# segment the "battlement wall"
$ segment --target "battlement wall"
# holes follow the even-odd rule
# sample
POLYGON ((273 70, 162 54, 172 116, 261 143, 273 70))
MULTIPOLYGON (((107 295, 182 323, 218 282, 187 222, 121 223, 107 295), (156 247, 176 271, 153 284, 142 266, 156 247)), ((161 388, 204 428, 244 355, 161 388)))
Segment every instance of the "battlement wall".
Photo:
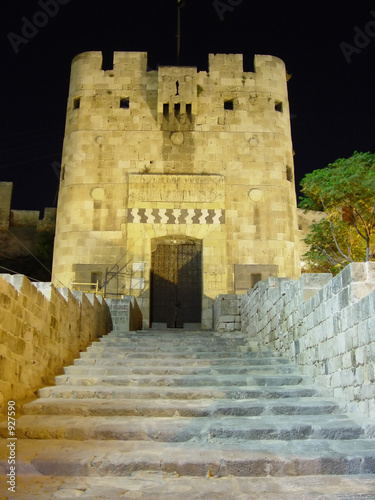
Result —
MULTIPOLYGON (((147 54, 142 52, 114 52, 114 69, 103 71, 102 66, 102 52, 87 52, 77 56, 72 63, 68 112, 79 108, 90 109, 90 114, 95 109, 101 109, 102 114, 106 108, 113 117, 112 121, 113 127, 107 122, 101 122, 99 115, 88 121, 79 123, 95 129, 116 130, 116 118, 125 118, 129 115, 140 116, 142 120, 137 122, 140 126, 149 127, 155 122, 156 110, 160 116, 163 112, 163 103, 179 103, 191 105, 193 109, 181 109, 180 114, 204 115, 211 116, 217 113, 216 102, 222 99, 238 99, 240 94, 243 98, 248 92, 253 92, 253 97, 248 106, 247 99, 241 99, 236 104, 237 109, 254 111, 254 106, 259 100, 265 109, 263 98, 267 101, 271 112, 277 107, 288 116, 288 106, 285 65, 279 58, 265 55, 256 55, 254 59, 255 72, 243 72, 243 56, 239 54, 210 54, 208 72, 204 71, 197 72, 197 67, 160 66, 157 71, 147 71, 147 54), (210 107, 204 106, 208 96, 210 107), (207 89, 205 95, 201 95, 203 89, 207 89), (124 109, 116 112, 123 105, 124 109), (128 107, 123 104, 128 101, 128 107)), ((128 125, 125 121, 125 130, 128 125)))
POLYGON ((372 418, 375 416, 375 335, 375 262, 349 264, 339 275, 333 277, 329 274, 305 274, 297 281, 270 278, 257 284, 254 289, 248 291, 242 298, 240 307, 242 331, 247 334, 254 347, 263 349, 268 346, 277 350, 281 356, 285 356, 294 361, 307 376, 311 376, 331 395, 340 400, 347 412, 360 412, 372 418))
POLYGON ((8 183, 0 182, 0 266, 5 270, 13 272, 22 273, 31 276, 36 279, 49 280, 50 277, 44 268, 35 260, 33 254, 38 251, 38 246, 42 248, 45 256, 48 251, 52 252, 53 239, 56 221, 56 208, 45 208, 42 220, 40 217, 40 212, 31 210, 11 210, 11 199, 13 183, 8 183))
POLYGON ((13 183, 9 182, 0 182, 0 229, 8 229, 10 221, 11 202, 13 187, 13 183))
POLYGON ((28 228, 37 231, 49 231, 53 232, 55 230, 56 208, 51 207, 44 210, 43 218, 40 220, 40 212, 32 210, 12 210, 11 207, 13 187, 13 182, 0 182, 0 231, 4 231, 12 227, 15 228, 28 228))
POLYGON ((240 184, 249 179, 248 166, 252 165, 252 177, 256 184, 279 185, 280 181, 293 182, 293 160, 285 66, 280 59, 270 56, 255 56, 256 73, 243 73, 241 54, 210 54, 210 72, 198 72, 195 67, 160 67, 158 71, 147 72, 147 53, 116 53, 114 70, 101 71, 101 52, 90 52, 79 55, 73 62, 70 92, 68 103, 63 165, 65 184, 77 184, 83 173, 88 183, 95 182, 96 176, 91 166, 94 161, 99 168, 105 164, 107 168, 100 171, 102 181, 109 184, 114 176, 113 168, 118 167, 116 178, 124 183, 127 171, 161 173, 218 173, 218 162, 227 162, 226 172, 236 178, 240 184), (273 172, 264 176, 264 163, 273 172), (148 146, 143 145, 147 134, 148 146), (76 167, 65 170, 66 165, 76 167), (84 173, 79 167, 84 166, 84 173))
POLYGON ((10 217, 10 226, 17 227, 22 227, 27 226, 36 228, 38 224, 39 216, 40 215, 39 211, 17 210, 11 210, 10 217))
MULTIPOLYGON (((244 72, 242 54, 211 54, 207 71, 197 71, 197 67, 162 66, 156 71, 147 71, 147 54, 143 52, 114 53, 113 69, 103 70, 101 52, 87 52, 76 57, 73 62, 68 103, 58 207, 53 273, 64 283, 80 281, 81 265, 86 267, 85 276, 96 275, 117 266, 130 276, 133 263, 143 263, 144 271, 140 288, 133 292, 143 300, 143 316, 147 322, 150 300, 151 240, 175 235, 202 241, 202 276, 205 307, 210 313, 213 298, 218 294, 238 292, 257 278, 271 275, 296 277, 300 275, 299 243, 294 182, 294 169, 285 65, 280 59, 266 55, 255 56, 255 72, 244 72), (202 200, 201 187, 210 175, 208 199, 202 200), (181 197, 172 197, 177 182, 181 197), (214 176, 219 176, 221 183, 213 182, 214 176)), ((124 277, 117 290, 131 290, 132 279, 124 277)), ((207 328, 213 325, 207 317, 207 328)))
POLYGON ((91 296, 77 292, 72 293, 63 289, 58 290, 46 282, 40 291, 23 275, 0 275, 0 314, 2 321, 0 332, 0 358, 2 365, 0 376, 1 391, 0 396, 0 409, 10 398, 19 404, 23 399, 33 397, 37 389, 45 385, 53 384, 55 375, 62 373, 63 367, 71 363, 89 344, 92 340, 110 331, 112 326, 110 312, 106 302, 100 297, 91 296))
MULTIPOLYGON (((91 51, 79 54, 72 60, 72 77, 76 77, 71 82, 71 87, 74 87, 74 82, 79 80, 82 84, 91 85, 94 74, 98 77, 103 76, 114 77, 128 74, 139 76, 147 73, 152 75, 155 71, 149 71, 147 64, 147 52, 119 52, 115 51, 113 55, 113 68, 109 70, 103 70, 103 54, 99 51, 91 51)), ((244 73, 242 54, 209 54, 208 61, 208 72, 203 71, 200 73, 212 74, 216 72, 225 75, 238 75, 244 73)), ((275 56, 258 54, 254 56, 254 66, 255 72, 246 72, 245 75, 253 75, 254 79, 258 75, 263 78, 266 76, 285 77, 285 65, 282 60, 275 56)), ((173 66, 182 72, 187 68, 183 66, 173 66)), ((167 67, 174 67, 172 66, 160 66, 160 68, 167 67)))

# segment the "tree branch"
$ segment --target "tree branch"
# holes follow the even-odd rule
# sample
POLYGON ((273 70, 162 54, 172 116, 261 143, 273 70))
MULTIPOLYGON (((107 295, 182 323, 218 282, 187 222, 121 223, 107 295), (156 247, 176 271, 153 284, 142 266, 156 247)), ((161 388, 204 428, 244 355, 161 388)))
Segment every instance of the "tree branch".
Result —
POLYGON ((346 260, 349 260, 349 262, 354 262, 354 261, 349 255, 345 255, 342 251, 337 241, 334 230, 333 224, 331 220, 329 220, 330 225, 331 229, 331 233, 333 237, 336 247, 341 256, 346 260))
POLYGON ((342 264, 342 262, 341 260, 337 260, 328 253, 325 249, 320 247, 316 247, 319 251, 325 254, 331 264, 342 264))
MULTIPOLYGON (((331 234, 332 234, 336 247, 340 254, 343 258, 350 261, 351 262, 355 262, 350 257, 345 255, 342 251, 337 241, 334 231, 334 229, 332 221, 329 219, 330 226, 331 230, 331 234)), ((326 209, 322 196, 323 195, 320 195, 320 199, 325 212, 326 209)))
MULTIPOLYGON (((331 231, 336 247, 340 254, 343 258, 350 261, 350 262, 354 262, 350 257, 345 255, 341 250, 337 241, 334 231, 333 224, 331 220, 329 220, 331 231)), ((324 202, 321 194, 320 193, 320 198, 324 211, 326 211, 325 203, 324 202)), ((328 254, 324 251, 328 257, 328 254)))
POLYGON ((369 221, 370 227, 370 233, 371 235, 374 228, 375 214, 375 205, 374 203, 372 210, 372 212, 370 218, 370 223, 369 221))
POLYGON ((361 238, 363 238, 366 242, 367 244, 368 240, 368 231, 366 223, 361 215, 356 208, 352 209, 354 208, 351 206, 349 206, 349 209, 352 217, 353 223, 357 232, 361 238), (363 234, 359 229, 357 223, 356 218, 354 214, 354 210, 358 215, 359 218, 364 226, 366 230, 367 236, 363 235, 363 234))
POLYGON ((349 239, 345 239, 347 246, 347 251, 349 256, 351 255, 352 251, 352 245, 349 239))

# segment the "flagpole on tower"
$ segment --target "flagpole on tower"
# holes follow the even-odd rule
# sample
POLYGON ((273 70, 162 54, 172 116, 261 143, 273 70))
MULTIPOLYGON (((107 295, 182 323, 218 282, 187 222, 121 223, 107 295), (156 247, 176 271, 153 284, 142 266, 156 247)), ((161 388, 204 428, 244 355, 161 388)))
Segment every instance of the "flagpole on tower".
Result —
POLYGON ((181 9, 184 5, 185 4, 185 0, 177 0, 177 66, 179 65, 180 61, 181 40, 181 9))

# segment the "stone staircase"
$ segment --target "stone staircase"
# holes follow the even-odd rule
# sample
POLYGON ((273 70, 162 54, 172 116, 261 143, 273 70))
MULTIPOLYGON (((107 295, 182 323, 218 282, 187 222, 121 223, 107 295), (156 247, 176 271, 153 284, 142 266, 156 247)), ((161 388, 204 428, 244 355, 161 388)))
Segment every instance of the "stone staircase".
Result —
MULTIPOLYGON (((113 332, 97 341, 56 379, 56 386, 40 389, 40 398, 26 405, 17 421, 17 469, 18 493, 3 498, 109 498, 180 499, 315 498, 375 498, 375 443, 372 423, 342 414, 335 401, 323 397, 311 381, 302 376, 288 360, 277 357, 273 351, 253 352, 242 334, 176 331, 113 332)), ((6 471, 5 446, 1 445, 0 470, 6 471)), ((7 438, 7 429, 4 423, 0 428, 0 437, 7 438)))

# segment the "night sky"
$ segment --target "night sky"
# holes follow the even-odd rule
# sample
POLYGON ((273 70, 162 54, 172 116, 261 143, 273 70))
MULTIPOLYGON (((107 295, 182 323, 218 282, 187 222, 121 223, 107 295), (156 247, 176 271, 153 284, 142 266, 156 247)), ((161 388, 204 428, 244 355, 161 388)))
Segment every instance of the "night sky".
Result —
MULTIPOLYGON (((314 1, 196 0, 187 0, 182 12, 182 45, 181 64, 208 70, 208 53, 244 53, 245 71, 252 71, 254 54, 270 54, 283 59, 292 78, 288 83, 291 112, 297 188, 304 174, 323 167, 341 157, 349 157, 355 150, 375 152, 374 140, 375 134, 375 3, 368 1, 314 1)), ((95 50, 103 51, 106 58, 114 51, 147 51, 149 68, 154 69, 159 65, 174 65, 176 61, 176 0, 105 0, 59 0, 58 8, 55 0, 2 0, 0 5, 1 89, 1 108, 0 181, 14 181, 12 209, 42 210, 47 206, 54 206, 58 185, 57 167, 61 157, 71 59, 80 52, 95 50), (50 14, 43 13, 42 3, 50 14)))

